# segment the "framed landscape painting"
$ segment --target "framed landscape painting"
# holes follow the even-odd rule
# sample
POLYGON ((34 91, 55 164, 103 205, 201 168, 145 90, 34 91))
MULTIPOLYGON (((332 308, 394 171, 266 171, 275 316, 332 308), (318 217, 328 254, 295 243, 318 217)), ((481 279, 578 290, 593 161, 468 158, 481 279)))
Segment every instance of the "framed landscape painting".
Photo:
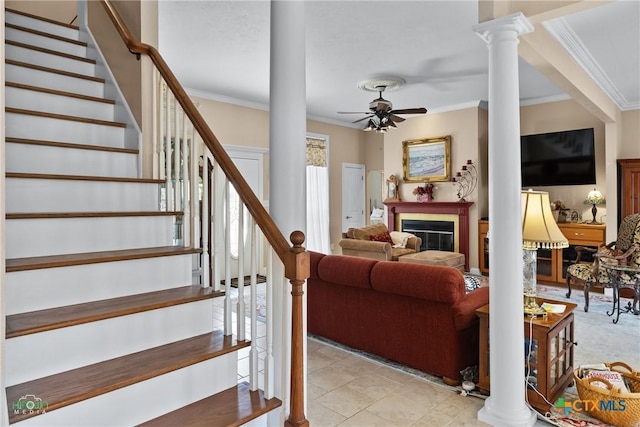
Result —
POLYGON ((422 182, 449 181, 451 177, 450 168, 450 150, 451 136, 444 136, 440 137, 403 141, 403 170, 405 182, 422 182))

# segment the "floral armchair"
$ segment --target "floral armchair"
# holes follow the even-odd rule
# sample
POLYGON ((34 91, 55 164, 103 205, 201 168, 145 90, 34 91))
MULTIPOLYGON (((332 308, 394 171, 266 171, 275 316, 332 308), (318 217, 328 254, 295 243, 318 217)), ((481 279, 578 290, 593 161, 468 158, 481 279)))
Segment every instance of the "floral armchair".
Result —
MULTIPOLYGON (((623 219, 618 232, 617 240, 597 249, 580 246, 576 247, 577 255, 575 263, 569 266, 567 270, 566 281, 568 289, 566 296, 571 297, 571 282, 584 285, 585 306, 583 310, 588 311, 589 305, 589 289, 593 286, 611 287, 612 283, 607 269, 602 268, 601 264, 625 265, 638 269, 638 274, 627 274, 622 277, 621 287, 638 288, 638 282, 640 278, 640 213, 627 216, 623 219), (595 261, 591 264, 579 263, 583 252, 593 252, 595 261)), ((638 297, 636 292, 634 302, 638 297)))

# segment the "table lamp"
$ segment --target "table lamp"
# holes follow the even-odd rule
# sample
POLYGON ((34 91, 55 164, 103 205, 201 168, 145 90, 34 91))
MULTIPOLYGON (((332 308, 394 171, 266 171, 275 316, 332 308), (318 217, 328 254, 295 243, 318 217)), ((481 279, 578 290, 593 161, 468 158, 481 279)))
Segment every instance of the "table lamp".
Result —
POLYGON ((597 209, 596 205, 605 203, 605 199, 599 191, 594 188, 594 190, 590 191, 585 199, 584 204, 589 204, 593 205, 592 210, 593 219, 589 224, 601 224, 596 221, 596 217, 597 209))
POLYGON ((524 293, 524 309, 525 313, 534 315, 546 313, 537 303, 536 279, 537 271, 537 249, 559 249, 568 247, 569 243, 556 224, 552 214, 548 192, 528 190, 521 193, 522 211, 523 261, 524 293))

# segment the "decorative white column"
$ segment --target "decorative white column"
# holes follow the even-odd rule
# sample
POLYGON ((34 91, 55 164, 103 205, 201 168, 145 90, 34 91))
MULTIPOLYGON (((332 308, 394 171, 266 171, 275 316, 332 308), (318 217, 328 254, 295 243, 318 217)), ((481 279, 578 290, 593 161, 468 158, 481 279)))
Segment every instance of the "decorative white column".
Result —
POLYGON ((524 346, 523 279, 521 204, 519 80, 518 71, 518 35, 533 31, 533 27, 521 12, 479 24, 474 29, 489 45, 489 127, 489 204, 491 271, 489 330, 490 348, 490 396, 478 414, 478 419, 494 426, 532 426, 536 419, 536 412, 526 405, 524 346))
MULTIPOLYGON (((305 30, 304 1, 272 1, 270 17, 270 131, 269 157, 270 161, 269 212, 284 235, 288 239, 292 231, 301 230, 306 233, 306 91, 305 68, 305 30)), ((282 410, 288 414, 289 402, 291 335, 291 284, 287 281, 279 281, 284 275, 283 265, 276 261, 273 266, 273 311, 274 315, 273 334, 273 357, 275 361, 284 361, 275 366, 275 395, 283 401, 282 410)))

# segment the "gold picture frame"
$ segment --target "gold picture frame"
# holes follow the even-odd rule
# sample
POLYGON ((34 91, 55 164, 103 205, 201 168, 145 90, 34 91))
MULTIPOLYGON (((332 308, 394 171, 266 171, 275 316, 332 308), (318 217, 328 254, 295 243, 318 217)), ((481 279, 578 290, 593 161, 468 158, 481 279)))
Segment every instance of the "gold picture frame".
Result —
POLYGON ((403 180, 406 182, 433 182, 450 181, 451 177, 451 157, 450 152, 451 136, 445 136, 414 140, 409 140, 403 141, 403 180))

